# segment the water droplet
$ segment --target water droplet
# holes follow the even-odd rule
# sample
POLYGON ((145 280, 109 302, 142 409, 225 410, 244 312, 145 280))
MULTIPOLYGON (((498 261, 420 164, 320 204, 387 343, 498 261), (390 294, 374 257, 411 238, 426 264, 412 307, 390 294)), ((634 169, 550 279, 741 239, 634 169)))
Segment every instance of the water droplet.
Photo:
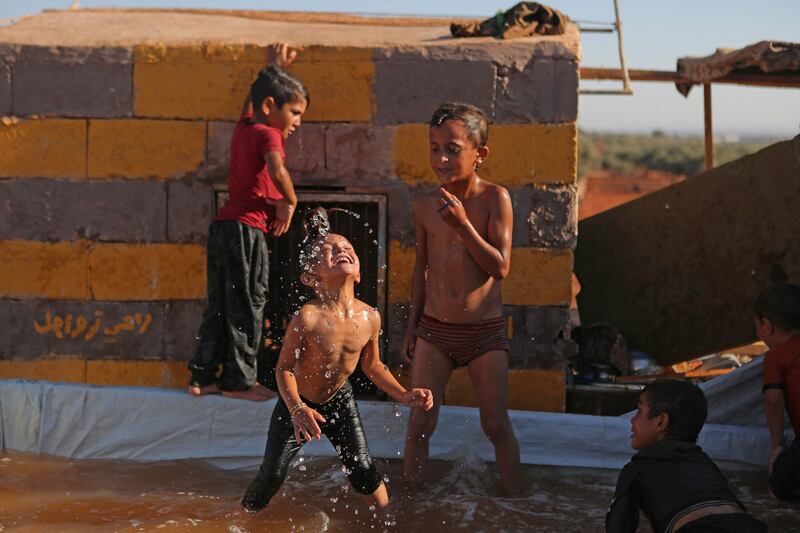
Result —
POLYGON ((299 468, 300 471, 306 471, 306 466, 304 465, 300 465, 299 468))
POLYGON ((669 210, 670 209, 670 205, 668 204, 669 203, 665 204, 665 210, 669 210))
POLYGON ((330 379, 332 375, 332 372, 329 370, 325 372, 325 378, 330 379))

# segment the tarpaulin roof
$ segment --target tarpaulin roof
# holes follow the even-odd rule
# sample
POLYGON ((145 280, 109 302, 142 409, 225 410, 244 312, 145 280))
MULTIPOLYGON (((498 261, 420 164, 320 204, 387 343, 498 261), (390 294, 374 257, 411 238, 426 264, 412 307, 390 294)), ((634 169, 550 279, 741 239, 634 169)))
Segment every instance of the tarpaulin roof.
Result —
POLYGON ((733 73, 795 74, 800 73, 800 43, 776 41, 763 41, 740 49, 718 49, 714 54, 704 57, 688 57, 677 59, 677 73, 690 81, 692 83, 680 82, 675 83, 678 90, 686 97, 694 84, 706 83, 733 73))

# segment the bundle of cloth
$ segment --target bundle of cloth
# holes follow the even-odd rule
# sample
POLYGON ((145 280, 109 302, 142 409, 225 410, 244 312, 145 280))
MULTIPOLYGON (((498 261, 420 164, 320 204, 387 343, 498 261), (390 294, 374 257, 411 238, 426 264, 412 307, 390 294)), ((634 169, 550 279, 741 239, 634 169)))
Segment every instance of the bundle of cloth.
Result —
POLYGON ((564 33, 568 18, 564 14, 557 10, 536 2, 520 2, 511 8, 479 23, 460 24, 455 22, 450 25, 452 37, 469 37, 492 36, 507 39, 537 35, 559 35, 564 33))

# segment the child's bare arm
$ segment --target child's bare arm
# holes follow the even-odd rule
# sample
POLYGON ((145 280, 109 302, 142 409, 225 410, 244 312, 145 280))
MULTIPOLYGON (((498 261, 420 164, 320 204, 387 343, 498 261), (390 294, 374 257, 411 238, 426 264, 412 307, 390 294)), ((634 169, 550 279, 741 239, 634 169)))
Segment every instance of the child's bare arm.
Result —
POLYGON ((414 349, 416 337, 416 328, 425 306, 425 289, 427 262, 427 235, 419 213, 420 207, 417 201, 412 206, 412 211, 416 241, 415 250, 416 254, 411 286, 411 302, 407 329, 402 350, 401 357, 406 364, 410 364, 414 349))
POLYGON ((303 314, 294 316, 287 327, 280 355, 276 367, 276 379, 280 395, 292 415, 292 419, 297 442, 321 438, 321 430, 317 422, 326 422, 323 416, 310 407, 297 407, 305 405, 300 396, 294 372, 294 368, 297 361, 295 350, 299 349, 301 354, 303 353, 303 337, 305 330, 303 314))
POLYGON ((372 336, 362 351, 361 358, 362 369, 367 377, 379 388, 395 400, 405 405, 417 407, 422 407, 426 410, 432 409, 433 399, 431 390, 418 388, 407 390, 399 383, 380 359, 378 342, 380 333, 380 315, 376 310, 371 317, 372 336))
POLYGON ((276 207, 276 216, 274 220, 270 221, 269 229, 272 234, 276 236, 280 236, 287 232, 298 201, 293 185, 292 179, 284 164, 283 158, 278 151, 269 152, 264 156, 269 174, 278 189, 285 198, 277 201, 268 200, 268 202, 276 207))
POLYGON ((763 392, 765 409, 772 445, 772 449, 775 450, 785 447, 784 434, 784 425, 785 401, 783 389, 769 388, 763 392))
POLYGON ((506 190, 500 187, 487 190, 489 218, 487 236, 485 240, 471 223, 461 202, 453 195, 442 187, 440 191, 440 214, 447 223, 456 230, 462 242, 470 255, 479 266, 495 279, 500 280, 507 276, 510 268, 510 260, 512 240, 513 214, 510 196, 506 190))

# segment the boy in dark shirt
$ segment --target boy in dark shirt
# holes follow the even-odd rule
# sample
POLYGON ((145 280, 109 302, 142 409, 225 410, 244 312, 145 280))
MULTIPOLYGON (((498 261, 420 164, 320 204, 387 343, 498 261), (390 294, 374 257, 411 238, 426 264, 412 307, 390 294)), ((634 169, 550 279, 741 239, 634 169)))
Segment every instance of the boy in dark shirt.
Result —
POLYGON ((772 443, 773 452, 769 462, 769 483, 772 494, 781 500, 800 501, 800 441, 797 437, 800 432, 800 286, 783 284, 763 291, 754 304, 754 317, 757 336, 770 348, 763 360, 763 393, 766 415, 772 443), (795 432, 795 438, 788 450, 784 442, 784 416, 787 411, 795 432))
POLYGON ((260 401, 275 397, 273 393, 257 382, 256 360, 262 341, 264 307, 266 300, 268 267, 267 232, 278 237, 287 231, 297 202, 291 178, 284 165, 284 140, 297 128, 309 102, 309 95, 304 85, 281 68, 290 65, 297 56, 284 43, 268 47, 268 65, 253 83, 241 117, 232 135, 228 183, 229 198, 210 226, 207 253, 208 303, 199 332, 199 346, 188 366, 192 374, 188 390, 191 395, 220 394, 230 397, 260 401), (218 379, 216 374, 221 365, 222 371, 218 379))
POLYGON ((606 532, 636 532, 639 520, 639 507, 644 511, 656 533, 670 533, 679 530, 683 533, 706 531, 723 532, 767 532, 766 525, 749 515, 728 487, 727 481, 716 465, 695 443, 707 416, 707 402, 701 390, 689 382, 663 379, 648 385, 640 395, 638 410, 631 421, 631 447, 638 451, 623 469, 619 477, 613 501, 606 517, 606 532))

